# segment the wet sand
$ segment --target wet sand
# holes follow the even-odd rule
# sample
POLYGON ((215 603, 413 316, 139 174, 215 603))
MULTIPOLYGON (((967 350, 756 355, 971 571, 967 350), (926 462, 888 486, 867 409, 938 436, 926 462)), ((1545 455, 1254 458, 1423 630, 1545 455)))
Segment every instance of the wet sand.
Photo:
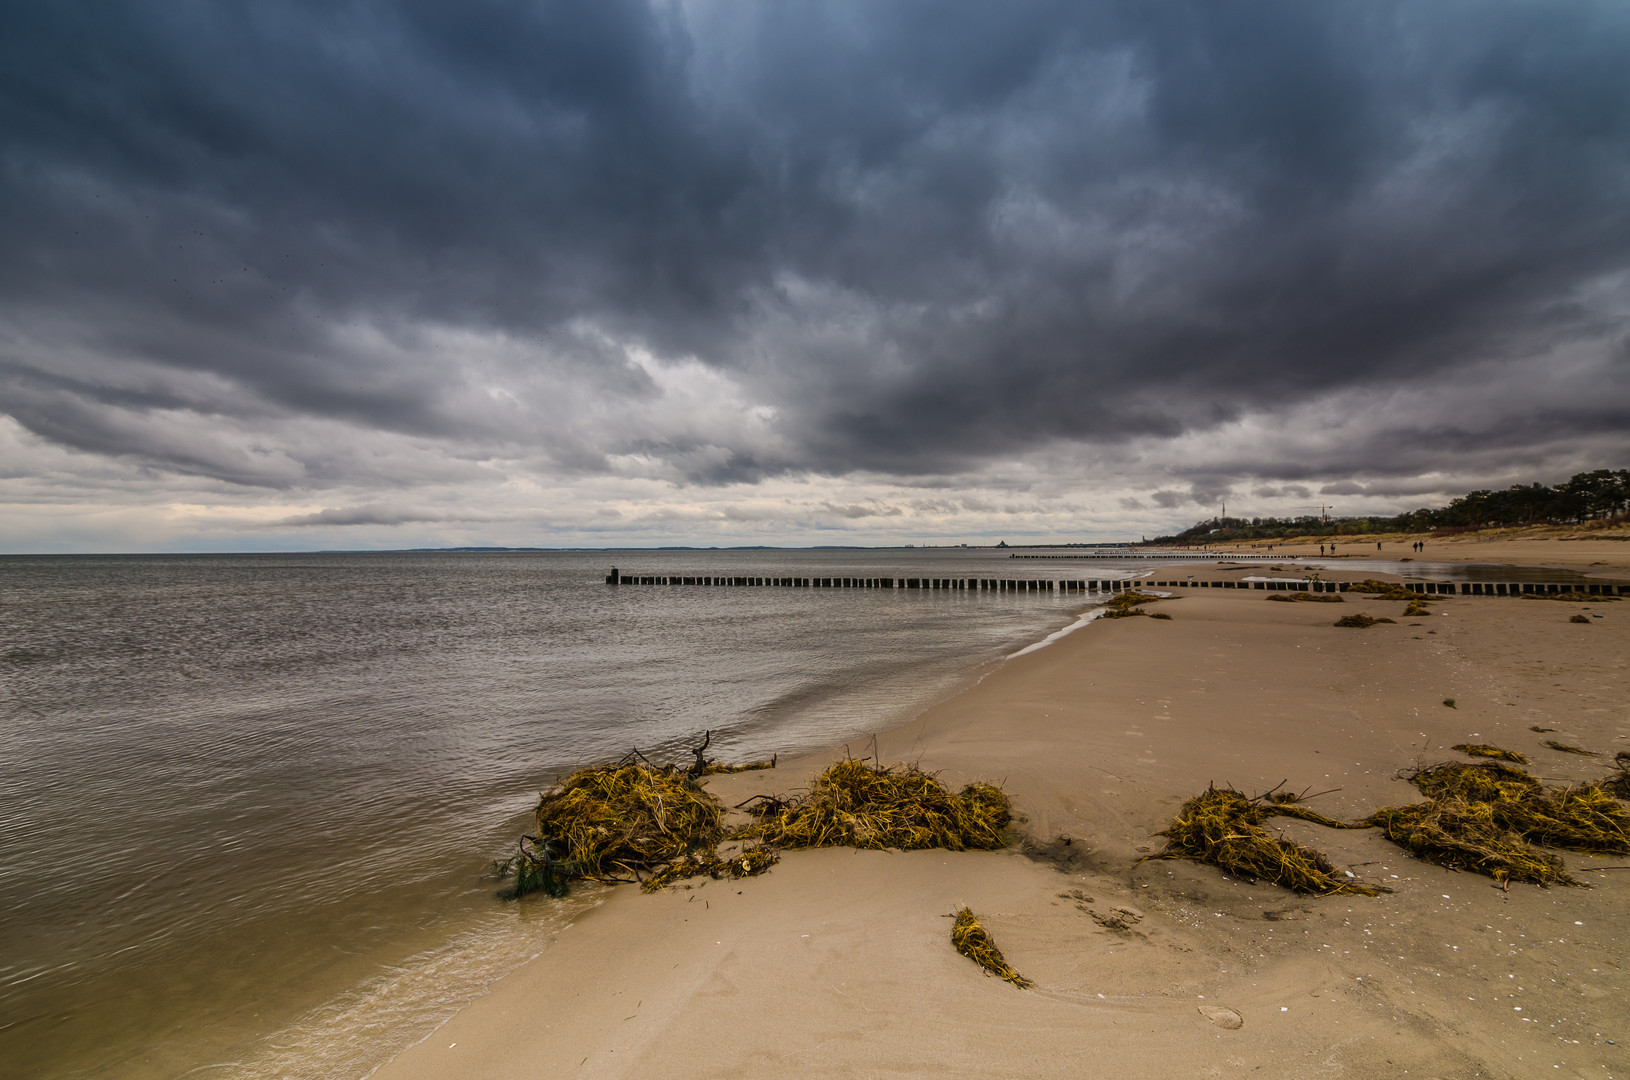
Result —
MULTIPOLYGON (((1630 864, 1568 854, 1568 865, 1594 889, 1511 887, 1415 861, 1374 833, 1286 822, 1286 831, 1393 894, 1308 898, 1183 861, 1144 861, 1178 804, 1213 781, 1258 793, 1279 784, 1319 793, 1312 806, 1342 819, 1419 798, 1396 771, 1454 757, 1450 743, 1487 741, 1529 753, 1536 775, 1578 781, 1602 776, 1613 753, 1629 748, 1630 604, 1454 597, 1423 618, 1401 619, 1402 602, 1271 603, 1259 592, 1181 590, 1160 606, 1173 620, 1100 620, 1044 649, 1008 661, 977 685, 877 741, 882 759, 919 761, 951 783, 992 779, 1010 791, 1026 848, 987 853, 794 851, 764 877, 645 895, 625 887, 553 939, 540 955, 377 1074, 383 1080, 431 1077, 1061 1076, 1517 1077, 1630 1075, 1626 958, 1630 953, 1630 871, 1591 872, 1589 866, 1630 864), (1028 992, 987 976, 949 946, 950 914, 965 904, 977 912, 1013 965, 1037 984, 1028 992), (1400 620, 1363 631, 1333 628, 1335 617, 1359 611, 1400 620), (1606 758, 1562 754, 1539 745, 1547 737, 1590 748, 1606 758)), ((765 772, 713 777, 710 785, 725 802, 802 785, 842 749, 765 772)), ((1629 553, 1592 570, 1630 580, 1629 553)), ((1516 551, 1484 561, 1559 562, 1516 551)))

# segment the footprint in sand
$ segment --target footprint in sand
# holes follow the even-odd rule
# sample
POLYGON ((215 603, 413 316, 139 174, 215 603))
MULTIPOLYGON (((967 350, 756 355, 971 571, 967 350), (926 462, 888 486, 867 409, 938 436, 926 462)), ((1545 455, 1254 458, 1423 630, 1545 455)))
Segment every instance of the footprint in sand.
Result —
POLYGON ((1198 1010, 1203 1017, 1215 1025, 1228 1030, 1239 1030, 1243 1025, 1243 1019, 1240 1014, 1230 1008, 1207 1005, 1199 1005, 1198 1010))

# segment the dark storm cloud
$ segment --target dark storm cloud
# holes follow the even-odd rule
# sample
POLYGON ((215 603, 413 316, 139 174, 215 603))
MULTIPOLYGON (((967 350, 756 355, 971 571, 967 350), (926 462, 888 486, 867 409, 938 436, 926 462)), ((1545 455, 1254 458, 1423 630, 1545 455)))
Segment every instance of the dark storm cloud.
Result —
POLYGON ((1621 449, 1629 421, 1623 284, 1630 268, 1630 10, 1617 3, 930 4, 266 3, 16 5, 0 19, 0 408, 53 442, 245 484, 311 484, 350 468, 303 444, 231 446, 151 419, 174 413, 259 431, 289 418, 326 418, 406 437, 460 441, 592 473, 620 453, 667 460, 678 478, 717 483, 788 471, 942 474, 1055 440, 1107 444, 1209 431, 1324 394, 1452 380, 1473 364, 1495 364, 1502 387, 1462 418, 1395 416, 1386 436, 1277 459, 1227 461, 1150 496, 1160 507, 1221 498, 1238 475, 1316 483, 1348 469, 1399 474, 1463 456, 1558 462, 1557 423, 1621 449), (626 346, 669 360, 693 357, 775 412, 772 443, 592 409, 596 401, 654 403, 663 394, 626 346), (1526 393, 1571 348, 1580 400, 1529 411, 1526 393), (503 339, 503 356, 473 359, 436 336, 441 331, 503 339), (501 390, 522 403, 510 412, 489 403, 501 390))

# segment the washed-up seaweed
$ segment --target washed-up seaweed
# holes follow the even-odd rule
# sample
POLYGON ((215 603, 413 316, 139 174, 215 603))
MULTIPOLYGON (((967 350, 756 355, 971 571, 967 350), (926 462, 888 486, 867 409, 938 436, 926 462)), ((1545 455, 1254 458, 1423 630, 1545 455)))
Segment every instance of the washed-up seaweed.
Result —
POLYGON ((756 846, 744 850, 732 858, 723 859, 710 850, 688 853, 647 878, 641 885, 644 892, 654 892, 679 881, 704 876, 718 880, 727 878, 738 879, 762 874, 779 861, 779 855, 766 846, 756 846))
POLYGON ((1343 617, 1332 624, 1337 627, 1350 628, 1368 628, 1380 624, 1394 623, 1396 621, 1389 618, 1374 618, 1362 613, 1357 613, 1343 617))
POLYGON ((1542 745, 1553 750, 1577 755, 1597 757, 1602 755, 1590 750, 1553 740, 1542 740, 1542 745))
POLYGON ((783 848, 846 846, 868 849, 995 849, 1003 846, 1002 830, 1011 820, 1009 799, 998 787, 983 783, 968 784, 960 793, 949 790, 934 777, 912 765, 889 767, 847 758, 832 765, 817 778, 807 794, 792 799, 762 798, 748 809, 758 820, 736 834, 783 848))
POLYGON ((1369 819, 1385 837, 1422 859, 1450 869, 1473 871, 1504 881, 1526 882, 1541 885, 1575 885, 1580 883, 1567 873, 1560 858, 1531 846, 1516 834, 1496 823, 1491 804, 1448 797, 1405 806, 1389 807, 1376 811, 1369 819))
MULTIPOLYGON (((1143 604, 1158 602, 1163 597, 1132 591, 1116 595, 1104 605, 1106 609, 1103 617, 1111 619, 1138 616, 1147 616, 1152 614, 1142 609, 1143 604)), ((1171 616, 1162 615, 1163 619, 1171 616)))
POLYGON ((698 855, 709 855, 724 835, 721 804, 684 772, 626 760, 614 765, 589 767, 575 772, 542 796, 535 812, 536 833, 523 839, 511 863, 517 879, 516 895, 538 888, 560 896, 567 881, 627 882, 664 869, 676 861, 698 855))
POLYGON ((972 960, 989 973, 1008 981, 1021 989, 1032 987, 1032 983, 1011 967, 994 941, 971 910, 964 907, 956 915, 950 938, 956 951, 972 960))
POLYGON ((1579 884, 1563 867, 1562 859, 1533 845, 1563 848, 1593 854, 1630 853, 1630 816, 1601 785, 1576 785, 1552 790, 1516 766, 1492 760, 1472 763, 1450 762, 1416 769, 1402 775, 1428 798, 1425 803, 1380 809, 1367 820, 1389 838, 1423 859, 1455 869, 1476 871, 1503 880, 1542 884, 1579 884))
POLYGON ((1531 843, 1597 854, 1630 853, 1630 816, 1597 785, 1575 785, 1551 789, 1520 768, 1494 761, 1472 763, 1450 762, 1411 771, 1403 776, 1429 798, 1467 801, 1488 805, 1494 823, 1531 843))
POLYGON ((1275 602, 1305 602, 1338 603, 1345 602, 1344 597, 1336 593, 1317 593, 1297 591, 1296 592, 1282 593, 1277 592, 1269 594, 1265 599, 1275 602))
POLYGON ((1454 797, 1474 801, 1518 801, 1541 789, 1541 782, 1521 768, 1495 760, 1472 762, 1448 762, 1407 770, 1399 775, 1429 798, 1454 797))
POLYGON ((1168 828, 1159 834, 1168 840, 1164 849, 1149 858, 1187 858, 1217 866, 1248 880, 1264 881, 1310 895, 1352 893, 1373 896, 1387 889, 1360 883, 1347 872, 1339 872, 1322 852, 1272 834, 1264 827, 1269 816, 1291 816, 1339 827, 1347 826, 1293 805, 1296 800, 1277 801, 1262 797, 1252 798, 1232 788, 1213 788, 1186 801, 1168 828))
POLYGON ((772 756, 771 760, 740 764, 720 764, 716 762, 708 762, 701 771, 701 775, 733 774, 743 772, 773 769, 777 764, 778 756, 772 756))
POLYGON ((1268 816, 1280 816, 1293 818, 1332 828, 1345 829, 1362 827, 1340 821, 1301 805, 1310 796, 1275 789, 1262 797, 1269 805, 1264 808, 1268 816))
MULTIPOLYGON (((1455 745, 1451 748, 1471 756, 1509 761, 1520 765, 1529 763, 1527 757, 1519 752, 1507 749, 1491 744, 1474 744, 1464 743, 1455 745)), ((1450 704, 1451 700, 1444 703, 1450 704)))
POLYGON ((1411 590, 1398 583, 1385 582, 1373 579, 1367 579, 1361 582, 1351 583, 1346 587, 1348 591, 1371 594, 1375 599, 1412 601, 1420 598, 1424 595, 1411 590))
POLYGON ((1575 590, 1556 593, 1523 593, 1520 599, 1531 600, 1545 600, 1589 604, 1601 602, 1616 602, 1621 598, 1617 596, 1595 595, 1575 590))

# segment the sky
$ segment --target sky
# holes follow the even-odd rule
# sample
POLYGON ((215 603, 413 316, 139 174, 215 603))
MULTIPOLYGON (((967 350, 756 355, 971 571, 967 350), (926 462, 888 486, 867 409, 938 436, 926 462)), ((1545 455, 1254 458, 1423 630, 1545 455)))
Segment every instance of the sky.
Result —
POLYGON ((1466 493, 1630 463, 1630 4, 1604 2, 911 2, 665 2, 50 1, 0 7, 0 552, 218 551, 451 546, 852 545, 1136 540, 1215 516, 1400 512, 1466 493))

